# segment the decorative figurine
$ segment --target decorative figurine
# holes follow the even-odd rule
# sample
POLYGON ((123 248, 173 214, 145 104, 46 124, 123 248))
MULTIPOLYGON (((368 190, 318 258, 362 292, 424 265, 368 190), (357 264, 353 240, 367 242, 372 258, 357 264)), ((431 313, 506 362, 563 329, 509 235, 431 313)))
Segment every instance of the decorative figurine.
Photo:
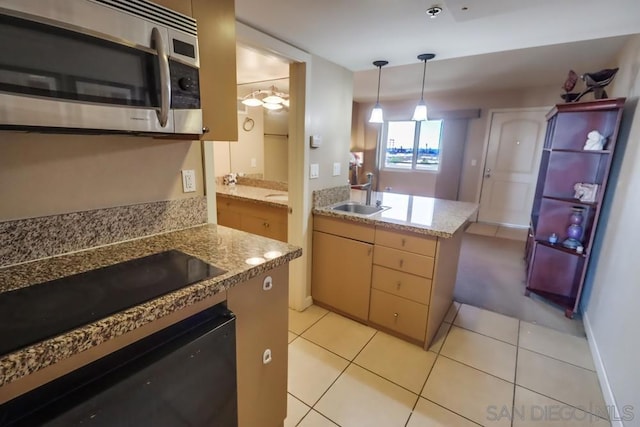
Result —
POLYGON ((578 199, 582 202, 596 202, 597 191, 599 186, 598 184, 582 183, 576 183, 574 186, 575 193, 574 194, 574 198, 578 199))
POLYGON ((551 244, 556 244, 558 241, 558 235, 556 233, 552 233, 548 238, 548 242, 551 244))
POLYGON ((605 69, 595 72, 589 73, 585 73, 579 77, 585 82, 586 88, 579 93, 571 92, 575 87, 577 80, 577 74, 572 70, 570 70, 568 76, 563 85, 565 93, 561 95, 562 99, 566 102, 578 102, 582 97, 588 93, 593 92, 595 99, 606 99, 608 96, 604 88, 612 82, 619 68, 615 68, 613 69, 605 69))
POLYGON ((562 87, 566 93, 560 96, 567 102, 571 102, 580 94, 576 93, 571 93, 577 83, 578 77, 574 70, 570 70, 566 79, 562 87))
POLYGON ((594 91, 594 99, 604 99, 608 97, 607 93, 604 89, 607 85, 611 83, 617 72, 618 68, 613 69, 604 69, 600 71, 592 73, 586 73, 581 76, 582 79, 586 84, 589 91, 594 91))
POLYGON ((576 249, 577 247, 582 246, 581 240, 583 231, 582 223, 584 218, 583 213, 585 208, 577 206, 573 206, 572 209, 572 213, 569 218, 570 224, 567 230, 568 238, 563 241, 563 246, 570 249, 576 249))
POLYGON ((230 173, 223 176, 223 184, 226 185, 235 185, 237 182, 237 174, 235 173, 230 173))
POLYGON ((596 130, 593 130, 588 133, 587 139, 583 148, 585 150, 603 150, 605 142, 606 142, 606 138, 596 130))

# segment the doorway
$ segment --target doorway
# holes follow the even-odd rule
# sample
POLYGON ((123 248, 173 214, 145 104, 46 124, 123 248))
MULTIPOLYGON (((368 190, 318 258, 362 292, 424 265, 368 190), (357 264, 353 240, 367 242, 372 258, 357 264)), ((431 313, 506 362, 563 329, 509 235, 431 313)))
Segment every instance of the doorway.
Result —
POLYGON ((518 227, 528 227, 545 135, 547 107, 522 110, 493 111, 491 115, 481 193, 478 220, 480 222, 518 227))

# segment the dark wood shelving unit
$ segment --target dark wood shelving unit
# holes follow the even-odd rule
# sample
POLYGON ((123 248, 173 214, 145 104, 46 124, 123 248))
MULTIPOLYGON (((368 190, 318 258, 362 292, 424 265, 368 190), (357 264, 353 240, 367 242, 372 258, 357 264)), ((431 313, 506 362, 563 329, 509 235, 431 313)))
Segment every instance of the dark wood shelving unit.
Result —
POLYGON ((525 251, 527 270, 526 296, 534 293, 563 308, 567 317, 573 317, 578 307, 606 188, 624 105, 625 98, 617 98, 589 102, 558 104, 547 114, 547 128, 531 216, 531 223, 525 251), (580 240, 582 252, 561 245, 567 237, 567 230, 570 224, 570 216, 574 207, 583 208, 582 233, 580 240), (598 184, 595 202, 584 202, 576 198, 574 188, 575 183, 598 184), (607 138, 604 150, 582 150, 588 135, 591 130, 596 130, 607 138), (547 240, 553 232, 560 238, 554 245, 547 240))

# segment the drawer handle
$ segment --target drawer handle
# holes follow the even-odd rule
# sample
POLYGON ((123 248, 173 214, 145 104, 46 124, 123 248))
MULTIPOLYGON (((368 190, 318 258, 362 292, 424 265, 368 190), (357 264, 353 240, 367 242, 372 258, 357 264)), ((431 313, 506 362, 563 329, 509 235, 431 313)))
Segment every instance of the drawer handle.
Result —
POLYGON ((399 264, 399 265, 402 269, 404 262, 404 260, 402 259, 400 259, 399 264))
POLYGON ((272 359, 272 354, 270 349, 266 349, 263 354, 262 360, 263 358, 263 364, 266 364, 264 365, 271 363, 272 359))
POLYGON ((393 317, 397 319, 399 317, 399 313, 395 312, 394 311, 393 317))
POLYGON ((396 288, 399 290, 401 286, 401 281, 398 281, 396 285, 396 288))
POLYGON ((273 287, 273 280, 271 276, 267 276, 264 280, 263 282, 263 286, 262 287, 264 291, 268 291, 272 289, 273 287))
POLYGON ((402 237, 401 244, 404 248, 406 242, 407 241, 403 238, 402 237))
POLYGON ((263 225, 265 228, 269 228, 270 226, 271 225, 267 222, 264 222, 263 225))

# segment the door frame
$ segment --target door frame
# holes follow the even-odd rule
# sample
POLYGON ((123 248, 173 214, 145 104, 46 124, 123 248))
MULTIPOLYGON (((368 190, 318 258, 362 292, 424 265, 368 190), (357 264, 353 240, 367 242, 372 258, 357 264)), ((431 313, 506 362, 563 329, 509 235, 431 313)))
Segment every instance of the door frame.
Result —
MULTIPOLYGON (((308 121, 307 114, 309 101, 306 96, 310 89, 312 55, 236 20, 236 41, 259 50, 278 56, 290 61, 290 93, 293 99, 290 107, 289 132, 288 192, 289 196, 288 235, 288 243, 301 247, 304 255, 289 262, 289 307, 301 311, 313 303, 307 291, 310 287, 310 239, 307 238, 311 208, 311 198, 306 196, 309 192, 309 178, 306 172, 309 161, 309 145, 304 142, 308 140, 307 130, 305 125, 308 121)), ((213 168, 213 142, 204 144, 204 157, 206 181, 209 223, 217 223, 215 200, 215 178, 213 168)))
POLYGON ((494 114, 499 113, 522 112, 541 112, 546 113, 551 110, 552 106, 541 106, 539 107, 529 107, 507 108, 494 108, 488 110, 487 123, 483 145, 482 153, 480 173, 476 189, 476 202, 478 205, 478 209, 475 214, 475 221, 477 222, 479 217, 481 197, 484 183, 484 178, 486 167, 486 163, 488 155, 489 142, 491 133, 491 126, 494 114))

